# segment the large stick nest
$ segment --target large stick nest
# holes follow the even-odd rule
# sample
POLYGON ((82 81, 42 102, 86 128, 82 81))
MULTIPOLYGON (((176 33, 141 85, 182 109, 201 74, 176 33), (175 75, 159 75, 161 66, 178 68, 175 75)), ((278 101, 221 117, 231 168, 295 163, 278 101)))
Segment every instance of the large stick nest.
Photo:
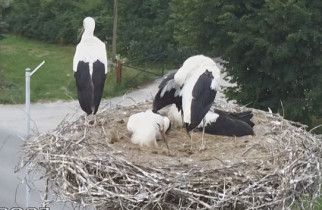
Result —
MULTIPOLYGON (((54 132, 40 135, 26 141, 23 147, 22 167, 26 166, 30 173, 41 174, 55 196, 47 199, 53 199, 74 202, 84 206, 93 206, 99 209, 109 208, 114 209, 180 209, 276 209, 289 208, 295 206, 306 208, 312 207, 315 200, 321 196, 321 174, 322 138, 306 131, 303 125, 286 120, 280 116, 253 109, 255 128, 255 136, 250 136, 237 138, 209 135, 205 135, 207 150, 199 152, 201 134, 196 132, 192 134, 193 141, 191 150, 190 139, 183 128, 171 128, 167 135, 170 152, 161 140, 158 148, 140 147, 131 143, 129 134, 126 128, 127 121, 130 115, 151 108, 151 101, 127 107, 106 107, 97 116, 99 125, 95 127, 84 128, 82 118, 74 122, 63 121, 54 132)), ((244 111, 247 109, 226 103, 218 104, 215 106, 227 111, 244 111)))

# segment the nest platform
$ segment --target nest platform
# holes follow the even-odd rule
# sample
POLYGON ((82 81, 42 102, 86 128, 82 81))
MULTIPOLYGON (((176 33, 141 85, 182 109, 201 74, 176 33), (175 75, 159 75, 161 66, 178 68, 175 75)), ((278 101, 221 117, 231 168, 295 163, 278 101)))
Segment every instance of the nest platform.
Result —
POLYGON ((322 138, 307 131, 304 125, 283 119, 281 116, 254 109, 249 109, 226 103, 216 104, 216 108, 232 112, 252 110, 253 116, 255 136, 235 137, 228 137, 205 134, 206 144, 206 150, 199 153, 199 147, 201 143, 201 133, 195 131, 192 136, 193 140, 192 150, 189 137, 183 128, 171 128, 167 134, 167 139, 170 149, 168 151, 163 141, 158 141, 159 147, 140 147, 131 143, 129 134, 126 128, 127 121, 130 115, 152 108, 151 101, 125 107, 118 106, 105 108, 97 114, 98 126, 84 128, 82 118, 74 122, 63 121, 54 132, 38 135, 25 142, 23 149, 22 163, 18 169, 26 167, 30 174, 41 174, 41 178, 45 180, 47 187, 52 193, 45 192, 44 199, 45 204, 54 201, 65 201, 74 203, 84 208, 109 209, 287 209, 295 207, 304 208, 312 208, 315 204, 315 200, 321 197, 321 182, 322 138))

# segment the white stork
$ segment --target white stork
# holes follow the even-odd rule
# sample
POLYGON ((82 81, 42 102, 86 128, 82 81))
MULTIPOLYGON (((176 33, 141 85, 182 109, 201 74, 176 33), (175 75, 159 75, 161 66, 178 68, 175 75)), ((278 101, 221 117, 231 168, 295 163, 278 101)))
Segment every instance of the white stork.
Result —
MULTIPOLYGON (((95 23, 94 19, 90 17, 86 17, 83 22, 84 31, 82 35, 80 43, 77 45, 76 50, 73 61, 73 67, 74 75, 76 82, 78 100, 81 107, 84 112, 88 115, 92 114, 95 115, 98 109, 103 93, 104 86, 107 72, 108 72, 107 61, 107 57, 105 44, 98 38, 94 35, 95 23)), ((86 122, 86 116, 85 118, 85 124, 86 122)))
MULTIPOLYGON (((183 64, 181 68, 175 73, 171 74, 162 81, 159 87, 159 90, 154 100, 153 107, 154 113, 171 102, 176 104, 178 110, 181 110, 183 117, 183 121, 186 127, 188 133, 196 128, 202 121, 212 105, 214 101, 217 92, 220 88, 220 71, 215 62, 210 58, 203 55, 197 55, 188 58, 183 64)), ((205 148, 202 134, 202 143, 200 150, 205 148)))
POLYGON ((127 126, 128 131, 131 133, 131 139, 132 143, 137 144, 141 146, 145 145, 146 146, 152 146, 159 147, 156 140, 162 138, 164 141, 168 149, 169 149, 166 139, 165 133, 168 129, 170 125, 170 120, 166 116, 162 116, 158 114, 154 113, 150 110, 146 110, 148 111, 138 113, 131 115, 128 121, 127 126))

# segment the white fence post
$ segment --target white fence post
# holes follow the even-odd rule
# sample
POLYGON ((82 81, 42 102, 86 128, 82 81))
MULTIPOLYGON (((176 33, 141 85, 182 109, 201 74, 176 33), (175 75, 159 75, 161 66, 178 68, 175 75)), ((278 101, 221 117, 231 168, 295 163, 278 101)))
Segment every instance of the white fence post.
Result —
MULTIPOLYGON (((28 139, 30 134, 30 81, 31 77, 45 62, 46 61, 42 61, 31 73, 31 69, 29 68, 28 67, 25 71, 25 99, 26 117, 26 139, 28 139)), ((29 206, 30 194, 30 189, 28 183, 27 183, 29 178, 28 173, 28 168, 26 168, 26 176, 25 180, 26 184, 26 208, 31 207, 29 206)))
POLYGON ((30 82, 31 72, 30 68, 27 68, 25 74, 25 100, 26 116, 27 114, 26 121, 26 135, 28 139, 30 132, 30 82))

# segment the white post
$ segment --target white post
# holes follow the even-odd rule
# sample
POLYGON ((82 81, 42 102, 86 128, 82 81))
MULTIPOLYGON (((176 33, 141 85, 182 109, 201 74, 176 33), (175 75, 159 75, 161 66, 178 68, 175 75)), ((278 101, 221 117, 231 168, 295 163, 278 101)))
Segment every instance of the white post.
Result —
MULTIPOLYGON (((26 117, 26 139, 28 139, 30 135, 30 79, 33 74, 46 62, 44 61, 43 60, 31 73, 31 69, 29 68, 28 67, 25 71, 25 99, 26 117)), ((29 179, 28 170, 28 166, 26 169, 26 176, 25 180, 26 184, 26 208, 30 207, 29 206, 30 194, 30 189, 28 183, 27 183, 29 179)))
POLYGON ((25 105, 27 118, 26 119, 26 130, 27 138, 29 137, 30 131, 30 82, 31 72, 30 68, 27 68, 25 74, 25 83, 26 87, 25 92, 25 105))
MULTIPOLYGON (((30 68, 27 68, 25 72, 25 99, 26 117, 26 139, 28 139, 30 134, 30 78, 31 72, 30 68)), ((30 189, 28 183, 27 184, 28 178, 28 171, 26 168, 26 177, 25 181, 26 187, 26 208, 30 207, 29 206, 30 193, 30 189)))

